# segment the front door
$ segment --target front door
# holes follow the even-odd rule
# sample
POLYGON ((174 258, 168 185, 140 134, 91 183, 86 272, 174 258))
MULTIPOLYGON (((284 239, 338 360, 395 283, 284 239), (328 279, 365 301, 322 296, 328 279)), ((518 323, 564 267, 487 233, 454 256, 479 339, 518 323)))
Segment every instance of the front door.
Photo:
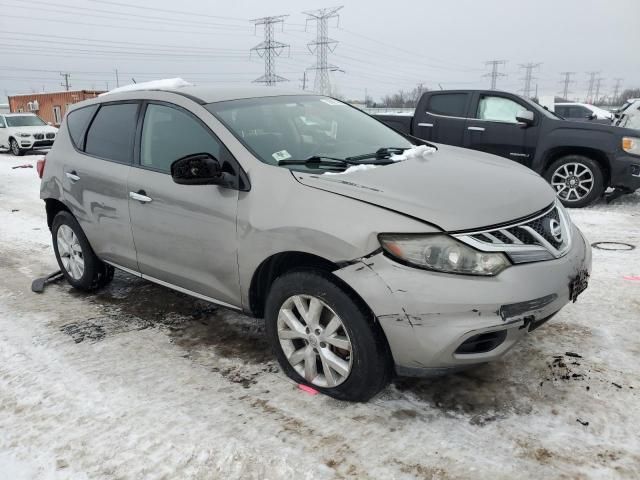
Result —
POLYGON ((505 157, 525 165, 529 166, 534 156, 538 133, 537 118, 533 125, 524 126, 515 119, 518 113, 526 111, 527 107, 511 98, 494 94, 479 94, 476 104, 478 110, 466 121, 464 147, 474 149, 505 157))
POLYGON ((234 161, 228 151, 215 135, 193 114, 177 106, 161 103, 147 103, 139 142, 139 157, 131 171, 128 184, 130 213, 139 269, 142 274, 156 280, 235 306, 241 305, 238 275, 236 221, 238 190, 212 185, 181 185, 174 182, 170 174, 170 165, 176 160, 190 154, 209 153, 223 164, 234 161))

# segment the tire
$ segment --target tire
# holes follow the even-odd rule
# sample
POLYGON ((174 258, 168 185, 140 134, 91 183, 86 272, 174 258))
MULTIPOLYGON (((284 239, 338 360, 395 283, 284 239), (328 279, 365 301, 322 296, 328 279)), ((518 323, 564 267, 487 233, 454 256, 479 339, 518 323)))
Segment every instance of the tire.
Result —
POLYGON ((556 191, 557 196, 566 207, 580 208, 589 205, 602 196, 605 190, 604 177, 602 169, 598 163, 591 158, 580 155, 568 155, 557 160, 550 165, 544 176, 556 191))
POLYGON ((10 147, 9 151, 14 155, 16 156, 20 156, 24 155, 25 151, 19 147, 18 141, 11 137, 10 142, 10 147))
POLYGON ((104 263, 96 256, 79 224, 73 215, 67 211, 61 211, 54 217, 51 230, 55 255, 60 269, 71 286, 77 289, 87 292, 94 291, 105 286, 114 278, 114 268, 104 263), (83 268, 78 267, 80 261, 83 268))
POLYGON ((374 316, 358 297, 340 284, 330 273, 303 270, 291 272, 277 278, 269 291, 265 311, 266 334, 280 365, 286 374, 297 383, 306 385, 337 399, 351 401, 366 401, 387 385, 391 377, 392 369, 391 357, 386 339, 374 316), (302 302, 303 310, 318 311, 311 306, 321 304, 322 308, 318 323, 307 321, 298 308, 295 298, 302 302), (338 317, 341 326, 331 334, 333 315, 338 317), (291 313, 299 321, 295 329, 289 327, 291 313), (300 350, 312 362, 298 361, 300 350), (330 365, 340 366, 336 371, 330 365), (348 373, 343 367, 348 364, 348 373), (283 308, 282 319, 278 319, 283 308), (307 365, 311 366, 307 376, 307 365), (289 362, 289 357, 294 358, 293 362, 289 362))

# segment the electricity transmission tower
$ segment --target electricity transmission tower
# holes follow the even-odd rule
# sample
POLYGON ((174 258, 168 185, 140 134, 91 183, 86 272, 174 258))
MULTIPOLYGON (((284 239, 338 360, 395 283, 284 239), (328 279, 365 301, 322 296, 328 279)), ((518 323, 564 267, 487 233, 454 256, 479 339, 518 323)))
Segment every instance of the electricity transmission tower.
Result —
POLYGON ((523 95, 526 98, 531 98, 532 84, 532 80, 534 80, 533 74, 533 70, 538 68, 542 63, 529 63, 525 64, 518 65, 525 70, 525 77, 522 79, 524 80, 523 95))
POLYGON ((338 42, 328 37, 329 28, 329 20, 333 18, 339 19, 338 11, 344 7, 341 6, 330 8, 324 8, 316 10, 302 12, 308 16, 306 23, 316 21, 316 40, 308 43, 308 48, 310 52, 316 54, 316 64, 311 69, 315 70, 314 89, 317 93, 325 95, 331 94, 331 90, 330 71, 339 71, 338 67, 329 63, 328 58, 329 53, 335 51, 338 42))
POLYGON ((595 82, 596 82, 596 76, 601 72, 597 71, 594 71, 586 73, 589 75, 589 80, 588 91, 586 100, 587 102, 591 102, 593 97, 595 82))
POLYGON ((576 72, 561 72, 564 76, 564 80, 562 81, 564 84, 562 95, 562 99, 568 100, 568 96, 571 91, 569 90, 569 86, 573 83, 575 83, 571 80, 571 76, 576 74, 576 72))
POLYGON ((599 95, 601 88, 601 82, 605 79, 603 78, 597 78, 596 81, 595 90, 594 103, 596 103, 598 102, 600 97, 599 95))
POLYGON ((612 101, 614 104, 617 103, 619 96, 621 84, 623 80, 622 78, 615 78, 615 83, 612 101))
POLYGON ((274 16, 264 17, 252 20, 256 29, 260 25, 264 25, 264 41, 253 47, 250 52, 256 52, 260 58, 264 58, 264 75, 254 80, 253 83, 263 83, 268 86, 274 86, 279 82, 288 81, 288 79, 277 75, 275 71, 275 57, 280 56, 283 50, 289 47, 289 45, 275 40, 275 25, 279 23, 283 24, 284 20, 288 15, 274 16))
POLYGON ((70 75, 71 77, 70 73, 60 73, 61 77, 65 78, 64 79, 64 83, 61 83, 61 86, 65 87, 65 91, 69 91, 70 87, 69 81, 70 75))
POLYGON ((492 68, 491 72, 484 75, 486 77, 491 77, 491 90, 496 90, 497 78, 500 77, 504 77, 507 75, 498 71, 500 65, 505 65, 507 62, 504 60, 492 60, 485 62, 485 65, 490 65, 492 68))

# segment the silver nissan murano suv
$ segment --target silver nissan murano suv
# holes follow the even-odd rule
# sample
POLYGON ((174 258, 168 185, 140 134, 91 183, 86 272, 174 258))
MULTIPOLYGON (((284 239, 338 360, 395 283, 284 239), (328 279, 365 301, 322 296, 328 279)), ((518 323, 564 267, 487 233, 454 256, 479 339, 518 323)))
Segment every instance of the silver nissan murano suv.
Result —
POLYGON ((112 93, 74 105, 65 119, 53 147, 39 167, 41 189, 57 261, 70 285, 89 292, 108 284, 116 268, 201 299, 265 319, 266 335, 284 372, 295 381, 342 400, 365 401, 384 387, 393 375, 425 375, 445 372, 500 358, 523 337, 546 322, 586 288, 591 266, 591 248, 543 178, 519 164, 491 155, 445 145, 433 145, 399 133, 357 109, 331 97, 267 88, 217 89, 187 85, 181 88, 112 93))

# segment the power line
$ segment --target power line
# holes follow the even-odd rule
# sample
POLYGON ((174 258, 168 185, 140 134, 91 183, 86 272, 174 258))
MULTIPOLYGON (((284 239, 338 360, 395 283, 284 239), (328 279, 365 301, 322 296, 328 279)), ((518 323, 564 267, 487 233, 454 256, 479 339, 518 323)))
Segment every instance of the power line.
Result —
POLYGON ((497 77, 506 77, 506 74, 499 72, 499 66, 508 63, 504 60, 492 60, 487 62, 486 60, 485 65, 491 66, 491 72, 482 76, 491 78, 491 90, 495 90, 497 83, 497 77))
POLYGON ((570 92, 569 87, 572 83, 575 83, 571 80, 571 76, 576 74, 576 72, 561 72, 564 77, 563 83, 564 83, 563 91, 562 96, 563 99, 568 100, 568 96, 570 92))
POLYGON ((263 83, 268 86, 274 86, 279 82, 288 81, 286 78, 278 76, 275 71, 275 57, 279 56, 285 48, 289 48, 289 45, 275 40, 274 26, 279 23, 283 24, 284 20, 289 15, 282 15, 278 16, 273 16, 265 17, 253 20, 256 29, 258 25, 263 25, 264 29, 264 41, 252 48, 251 51, 255 51, 261 58, 264 58, 264 75, 254 80, 255 83, 263 83))
POLYGON ((542 63, 528 63, 519 65, 521 68, 525 69, 524 86, 522 91, 525 98, 531 98, 532 84, 532 80, 534 80, 533 74, 533 70, 538 68, 542 63))
POLYGON ((338 44, 336 40, 330 39, 328 35, 329 27, 329 20, 333 18, 339 19, 338 11, 344 7, 342 6, 330 8, 323 8, 311 11, 302 12, 308 16, 306 23, 316 21, 316 40, 308 43, 309 52, 316 54, 316 64, 311 68, 316 70, 314 82, 314 90, 318 93, 325 95, 331 95, 330 71, 336 71, 340 69, 337 66, 329 64, 328 57, 329 52, 333 52, 338 44))

